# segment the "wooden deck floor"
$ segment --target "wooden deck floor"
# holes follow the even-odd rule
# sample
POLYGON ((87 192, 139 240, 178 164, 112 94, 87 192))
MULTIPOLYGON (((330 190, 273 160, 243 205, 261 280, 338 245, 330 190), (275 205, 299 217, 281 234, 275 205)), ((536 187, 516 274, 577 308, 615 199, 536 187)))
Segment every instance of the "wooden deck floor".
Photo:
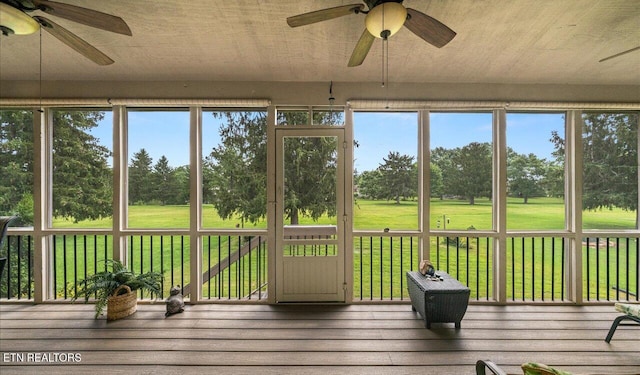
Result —
POLYGON ((164 304, 139 305, 137 314, 125 319, 108 323, 103 317, 94 321, 92 305, 76 304, 54 304, 26 305, 2 303, 0 309, 0 374, 41 374, 297 374, 475 374, 474 365, 477 359, 491 359, 510 372, 519 373, 519 364, 528 361, 542 362, 575 372, 594 374, 640 374, 640 327, 620 327, 609 345, 604 339, 612 321, 618 315, 611 306, 508 306, 470 305, 459 331, 450 324, 434 324, 431 330, 425 329, 423 323, 407 304, 369 305, 201 305, 187 306, 186 312, 164 319, 164 304), (53 353, 59 353, 57 363, 44 362, 55 358, 53 353))

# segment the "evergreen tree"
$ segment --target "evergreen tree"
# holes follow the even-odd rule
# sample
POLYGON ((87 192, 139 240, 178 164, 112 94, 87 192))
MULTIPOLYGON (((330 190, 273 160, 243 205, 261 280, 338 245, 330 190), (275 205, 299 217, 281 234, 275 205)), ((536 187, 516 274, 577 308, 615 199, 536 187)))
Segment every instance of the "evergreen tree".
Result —
POLYGON ((176 177, 175 170, 170 166, 167 158, 163 155, 156 163, 153 169, 153 199, 159 201, 161 205, 173 204, 177 204, 180 193, 178 181, 176 177))
MULTIPOLYGON (((227 120, 220 130, 221 140, 219 146, 213 148, 210 154, 206 157, 203 174, 203 194, 206 200, 210 199, 220 216, 227 219, 238 215, 242 221, 256 222, 266 216, 266 156, 267 152, 266 137, 266 114, 262 112, 221 112, 213 114, 218 118, 223 118, 227 120)), ((285 180, 286 188, 284 205, 285 216, 291 224, 298 224, 301 215, 317 219, 323 215, 335 215, 336 206, 335 189, 336 167, 336 143, 332 138, 314 137, 288 138, 284 149, 285 165, 285 180)), ((304 111, 279 112, 278 123, 286 127, 310 123, 308 113, 304 111)), ((328 112, 314 113, 313 122, 318 125, 328 123, 332 114, 328 112)))
MULTIPOLYGON (((52 196, 53 216, 70 218, 75 221, 95 219, 111 216, 112 210, 112 171, 108 164, 111 153, 107 148, 99 144, 99 140, 90 134, 90 130, 96 127, 104 117, 104 112, 96 111, 65 111, 59 110, 53 112, 53 189, 52 196)), ((0 114, 0 210, 7 213, 19 215, 22 225, 33 224, 33 112, 24 110, 2 110, 0 114)))
POLYGON ((285 214, 292 225, 298 224, 300 215, 306 216, 316 220, 324 214, 335 217, 336 211, 336 184, 337 162, 336 139, 329 137, 298 137, 296 138, 285 138, 284 156, 285 162, 285 214))
MULTIPOLYGON (((589 210, 618 207, 627 210, 638 210, 638 113, 583 113, 583 208, 589 210)), ((564 161, 565 143, 563 137, 554 131, 551 138, 555 148, 554 155, 560 163, 564 161)), ((553 170, 555 175, 559 176, 559 166, 555 166, 553 170)))
POLYGON ((226 123, 220 129, 221 140, 219 145, 213 148, 206 160, 203 176, 207 177, 203 182, 205 199, 210 199, 220 216, 226 220, 238 215, 242 221, 256 222, 266 215, 266 114, 262 112, 226 112, 213 114, 219 118, 226 118, 226 123))
POLYGON ((174 173, 177 185, 177 189, 178 191, 174 199, 175 204, 188 204, 190 199, 190 169, 189 165, 184 165, 174 169, 174 173))
POLYGON ((152 159, 146 150, 143 148, 133 154, 128 170, 128 179, 129 201, 129 205, 138 204, 145 204, 150 202, 153 197, 153 193, 152 188, 153 184, 152 173, 152 159))
POLYGON ((14 225, 33 225, 33 219, 33 112, 29 110, 0 110, 0 212, 4 215, 19 215, 20 223, 14 220, 14 225))
POLYGON ((584 113, 583 118, 583 160, 584 164, 583 187, 583 208, 588 209, 610 208, 616 207, 628 210, 637 210, 638 200, 638 114, 584 113))
POLYGON ((96 126, 104 117, 104 112, 96 111, 53 111, 53 128, 54 132, 53 141, 53 216, 69 218, 76 222, 84 220, 92 220, 112 216, 113 189, 112 187, 113 179, 112 171, 108 164, 108 160, 111 155, 111 151, 99 143, 98 139, 91 135, 89 131, 96 126))
POLYGON ((401 198, 408 198, 415 197, 417 193, 417 169, 414 168, 413 157, 408 155, 400 155, 399 152, 389 152, 388 156, 385 158, 378 168, 381 174, 381 183, 384 196, 385 199, 393 199, 399 205, 401 198))

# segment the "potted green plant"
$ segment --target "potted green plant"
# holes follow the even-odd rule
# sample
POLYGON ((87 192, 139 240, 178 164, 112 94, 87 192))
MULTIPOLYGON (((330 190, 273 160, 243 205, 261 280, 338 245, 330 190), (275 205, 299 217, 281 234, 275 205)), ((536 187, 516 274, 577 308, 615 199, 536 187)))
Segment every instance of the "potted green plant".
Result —
POLYGON ((90 298, 95 297, 95 318, 98 318, 107 307, 107 320, 116 320, 131 315, 136 311, 137 305, 137 290, 147 291, 158 296, 162 290, 162 274, 155 272, 149 272, 137 274, 126 268, 120 261, 114 260, 105 260, 112 270, 108 269, 90 276, 80 282, 79 287, 73 299, 74 301, 79 297, 84 297, 86 303, 90 298))

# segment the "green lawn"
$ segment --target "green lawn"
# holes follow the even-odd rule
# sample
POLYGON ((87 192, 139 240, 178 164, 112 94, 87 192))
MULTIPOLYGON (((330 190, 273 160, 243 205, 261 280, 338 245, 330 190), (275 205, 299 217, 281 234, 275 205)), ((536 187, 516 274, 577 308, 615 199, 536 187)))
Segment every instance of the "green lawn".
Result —
MULTIPOLYGON (((402 201, 399 205, 392 201, 377 201, 357 199, 354 209, 354 230, 376 230, 387 228, 394 230, 418 230, 418 203, 414 201, 402 201)), ((560 230, 564 228, 564 202, 557 198, 533 198, 525 205, 521 199, 509 198, 507 206, 507 226, 509 230, 560 230)), ((431 229, 438 229, 438 221, 440 221, 439 229, 443 229, 443 215, 447 218, 446 230, 464 230, 472 226, 479 230, 491 230, 492 210, 491 202, 486 199, 476 199, 474 205, 469 205, 466 200, 449 200, 431 199, 430 204, 431 229)), ((190 215, 188 205, 180 206, 129 206, 128 227, 135 228, 188 228, 190 215)), ((583 212, 583 224, 585 229, 634 229, 636 225, 635 220, 635 211, 626 211, 614 208, 583 212)), ((266 228, 266 221, 255 223, 243 223, 238 219, 221 219, 211 205, 203 205, 203 228, 231 229, 240 226, 247 228, 266 228)), ((54 218, 53 228, 111 228, 113 219, 88 220, 75 223, 68 219, 54 218)), ((307 224, 314 223, 310 218, 302 218, 300 223, 307 224)), ((326 217, 317 222, 323 224, 334 222, 326 217)))
MULTIPOLYGON (((357 199, 354 209, 354 229, 359 230, 376 230, 384 228, 389 228, 393 230, 418 230, 418 203, 414 201, 402 201, 399 205, 392 201, 376 201, 357 199)), ((507 230, 563 230, 565 218, 563 200, 558 198, 531 198, 528 203, 524 204, 522 199, 511 198, 507 199, 507 230)), ((432 229, 445 229, 443 214, 447 221, 446 230, 465 230, 472 226, 478 230, 492 230, 492 203, 487 199, 476 199, 474 205, 469 205, 467 200, 448 200, 430 199, 430 220, 432 229)), ((614 208, 583 212, 583 227, 588 230, 597 229, 636 229, 635 211, 626 211, 614 208)))

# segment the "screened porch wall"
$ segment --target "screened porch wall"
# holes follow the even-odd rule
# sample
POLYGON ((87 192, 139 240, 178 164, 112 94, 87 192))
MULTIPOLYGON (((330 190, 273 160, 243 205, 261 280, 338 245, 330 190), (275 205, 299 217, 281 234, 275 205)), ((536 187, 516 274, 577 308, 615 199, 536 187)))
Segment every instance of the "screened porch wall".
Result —
MULTIPOLYGON (((638 301, 639 238, 638 229, 621 231, 584 230, 580 225, 580 173, 576 173, 580 152, 578 147, 572 148, 566 172, 567 229, 553 233, 547 231, 519 233, 507 230, 505 216, 504 155, 504 109, 480 103, 465 103, 455 108, 474 110, 480 107, 489 108, 494 118, 494 230, 466 232, 435 230, 428 226, 428 203, 424 202, 418 231, 378 233, 350 229, 347 237, 351 269, 351 294, 347 302, 372 301, 384 302, 408 300, 403 272, 417 269, 420 259, 429 258, 442 270, 449 273, 471 287, 473 302, 506 303, 538 302, 581 303, 621 301, 638 301), (552 259, 550 267, 543 259, 552 259)), ((2 276, 1 300, 26 300, 40 302, 52 300, 70 300, 79 280, 100 270, 99 261, 110 258, 127 259, 137 271, 159 270, 165 274, 165 289, 178 283, 184 287, 198 284, 196 301, 269 301, 270 260, 274 250, 268 246, 269 228, 261 233, 247 233, 250 239, 235 231, 209 233, 196 224, 185 230, 169 230, 131 231, 122 226, 123 211, 114 215, 114 230, 56 230, 45 225, 50 219, 43 216, 48 210, 46 177, 50 172, 44 163, 36 164, 42 183, 36 186, 36 196, 43 196, 34 228, 10 228, 8 239, 0 251, 9 260, 2 276), (245 242, 249 242, 249 251, 242 252, 245 242)), ((567 109, 567 135, 577 140, 581 108, 557 104, 535 107, 537 111, 567 109)), ((114 129, 125 127, 124 107, 115 106, 114 129)), ((47 116, 34 116, 36 130, 47 134, 47 116)), ((191 111, 191 132, 197 131, 200 107, 192 106, 191 111)), ((430 109, 418 109, 422 127, 427 127, 430 109)), ((123 187, 126 177, 117 167, 114 180, 123 187)), ((115 189, 116 207, 122 207, 122 193, 115 189)), ((429 185, 422 176, 423 201, 429 185)), ((196 203, 192 208, 191 218, 199 217, 196 203)), ((114 161, 115 166, 127 166, 123 159, 114 161)), ((199 190, 196 186, 192 199, 198 202, 199 190)), ((427 146, 423 145, 423 163, 428 156, 427 146)), ((199 162, 197 157, 191 157, 196 171, 199 162)), ((45 143, 39 150, 42 156, 47 154, 45 143)), ((198 147, 192 136, 192 150, 198 147)), ((114 130, 114 139, 118 138, 119 130, 114 130)), ((346 109, 347 118, 353 111, 346 109)))

